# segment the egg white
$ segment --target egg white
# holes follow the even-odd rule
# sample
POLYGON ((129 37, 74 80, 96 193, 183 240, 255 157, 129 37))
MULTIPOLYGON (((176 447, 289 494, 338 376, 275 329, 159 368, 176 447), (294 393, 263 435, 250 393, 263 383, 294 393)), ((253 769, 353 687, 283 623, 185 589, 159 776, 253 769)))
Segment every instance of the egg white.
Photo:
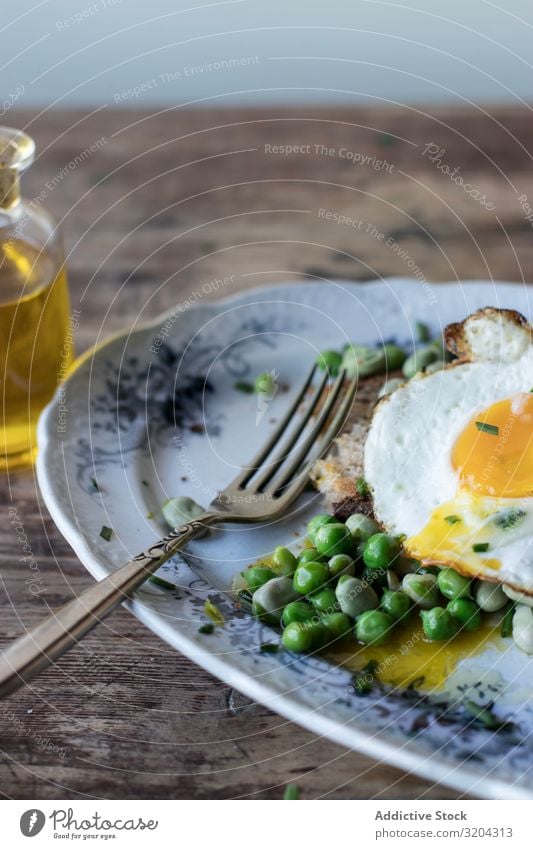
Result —
POLYGON ((524 334, 502 340, 495 327, 483 337, 483 346, 492 353, 505 341, 501 356, 477 362, 461 362, 429 375, 417 377, 399 388, 377 405, 365 447, 365 477, 372 491, 376 518, 392 533, 407 535, 406 544, 426 526, 435 510, 446 503, 452 513, 461 517, 461 523, 450 528, 450 537, 456 539, 463 534, 468 555, 462 564, 454 561, 454 551, 445 562, 471 574, 507 583, 522 591, 533 593, 533 498, 491 498, 459 489, 459 476, 452 464, 452 452, 456 440, 476 413, 521 392, 529 392, 533 386, 533 347, 529 344, 523 345, 524 334), (511 506, 525 513, 516 528, 501 530, 494 523, 490 516, 511 506), (490 540, 490 553, 472 552, 472 542, 490 540), (490 332, 495 334, 490 346, 490 332))

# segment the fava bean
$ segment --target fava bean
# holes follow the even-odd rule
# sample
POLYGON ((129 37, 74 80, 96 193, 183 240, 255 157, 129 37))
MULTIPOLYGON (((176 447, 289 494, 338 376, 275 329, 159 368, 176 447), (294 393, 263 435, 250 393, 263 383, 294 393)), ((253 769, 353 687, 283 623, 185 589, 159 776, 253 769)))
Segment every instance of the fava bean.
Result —
POLYGON ((262 620, 270 624, 278 624, 284 607, 299 597, 293 586, 291 579, 285 576, 280 576, 269 581, 261 586, 253 593, 252 602, 252 610, 255 615, 262 620))
POLYGON ((379 532, 379 525, 374 520, 362 513, 354 513, 346 519, 345 525, 348 529, 353 539, 357 542, 369 540, 369 538, 379 532))
POLYGON ((494 612, 503 608, 508 602, 508 597, 503 591, 502 587, 498 584, 482 580, 478 580, 475 586, 474 595, 474 599, 480 608, 487 612, 494 612))
POLYGON ((356 577, 348 576, 342 576, 339 580, 335 591, 337 599, 339 603, 341 611, 354 619, 362 613, 368 610, 377 608, 379 605, 379 600, 377 595, 373 589, 365 582, 356 577))
POLYGON ((402 581, 402 589, 409 597, 416 604, 423 609, 428 610, 437 605, 439 596, 437 584, 437 578, 431 574, 406 574, 402 581))
POLYGON ((527 654, 533 654, 533 610, 529 606, 518 604, 516 607, 513 618, 512 629, 513 638, 518 647, 527 654))
POLYGON ((502 589, 508 598, 521 604, 526 606, 533 607, 533 596, 527 595, 524 593, 519 592, 515 590, 511 587, 507 585, 503 584, 502 589))

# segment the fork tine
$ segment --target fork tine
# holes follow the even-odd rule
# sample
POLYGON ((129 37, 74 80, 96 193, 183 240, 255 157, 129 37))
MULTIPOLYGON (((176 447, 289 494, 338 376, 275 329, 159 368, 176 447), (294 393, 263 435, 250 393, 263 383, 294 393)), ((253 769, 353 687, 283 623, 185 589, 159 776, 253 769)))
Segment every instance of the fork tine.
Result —
POLYGON ((299 485, 304 486, 307 480, 307 474, 314 463, 326 452, 334 438, 341 428, 349 413, 358 385, 358 380, 357 376, 353 379, 332 420, 324 434, 320 437, 320 432, 341 393, 345 375, 343 371, 335 383, 331 400, 325 405, 312 429, 306 437, 300 449, 297 454, 272 483, 270 490, 273 495, 289 483, 294 476, 296 476, 291 486, 282 496, 291 500, 297 494, 299 485), (314 445, 318 445, 318 450, 314 454, 313 459, 299 472, 301 466, 314 445))
POLYGON ((291 420, 298 409, 316 373, 317 367, 316 362, 309 373, 300 391, 294 401, 281 420, 269 439, 252 459, 247 467, 243 468, 242 470, 231 483, 230 487, 243 488, 260 467, 279 441, 291 420))
POLYGON ((250 489, 254 492, 262 492, 268 483, 274 476, 285 461, 296 444, 300 436, 320 401, 329 376, 326 370, 324 374, 316 388, 304 414, 300 418, 297 425, 291 432, 279 450, 263 472, 259 476, 256 480, 252 481, 250 489))

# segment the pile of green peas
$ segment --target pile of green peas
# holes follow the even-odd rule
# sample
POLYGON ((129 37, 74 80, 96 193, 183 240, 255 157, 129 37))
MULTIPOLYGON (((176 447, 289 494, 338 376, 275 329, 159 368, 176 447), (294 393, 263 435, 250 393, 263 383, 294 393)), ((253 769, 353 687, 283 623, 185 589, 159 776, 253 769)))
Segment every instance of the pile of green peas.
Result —
POLYGON ((374 348, 356 343, 347 344, 341 351, 333 350, 322 350, 317 357, 317 365, 334 377, 344 368, 348 377, 358 376, 362 378, 380 374, 401 370, 404 377, 394 377, 386 381, 379 391, 379 397, 387 395, 407 380, 423 372, 428 373, 441 369, 453 357, 445 348, 442 338, 431 339, 430 329, 421 322, 416 322, 417 343, 414 351, 409 354, 396 344, 388 343, 374 348))
MULTIPOLYGON (((448 641, 461 631, 472 631, 481 627, 483 611, 492 612, 503 607, 494 585, 471 581, 451 568, 425 567, 405 555, 400 539, 383 532, 373 519, 361 513, 354 513, 344 523, 328 513, 313 516, 307 526, 307 545, 297 555, 282 545, 276 548, 271 558, 271 565, 259 564, 249 567, 242 574, 252 598, 252 612, 261 621, 282 629, 281 642, 286 649, 297 653, 318 651, 342 638, 351 637, 361 645, 382 645, 390 639, 396 627, 418 611, 425 638, 431 641, 448 641)), ((503 595, 505 605, 510 601, 503 595)))

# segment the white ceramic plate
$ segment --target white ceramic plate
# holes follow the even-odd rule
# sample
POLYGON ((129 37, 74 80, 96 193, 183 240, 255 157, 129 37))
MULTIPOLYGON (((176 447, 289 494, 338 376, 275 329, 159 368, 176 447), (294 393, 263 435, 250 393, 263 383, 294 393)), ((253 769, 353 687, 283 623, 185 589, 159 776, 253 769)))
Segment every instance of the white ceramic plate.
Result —
MULTIPOLYGON (((226 300, 183 307, 136 331, 116 337, 81 360, 62 391, 43 413, 39 428, 38 478, 45 502, 59 528, 92 575, 99 580, 167 531, 159 507, 168 496, 189 495, 205 506, 261 444, 300 385, 317 351, 353 340, 372 344, 383 338, 412 346, 415 319, 427 321, 437 333, 443 326, 486 304, 516 308, 530 316, 529 289, 518 284, 475 282, 431 285, 396 279, 365 284, 316 283, 256 289, 226 300), (234 385, 272 368, 279 376, 280 391, 268 405, 258 406, 257 396, 240 393, 234 385), (99 536, 103 524, 115 531, 108 543, 99 536)), ((259 652, 260 644, 277 639, 275 633, 234 607, 226 594, 234 572, 283 543, 303 535, 307 518, 320 507, 318 496, 306 496, 284 521, 261 527, 239 526, 215 530, 159 572, 179 586, 175 593, 146 584, 129 604, 131 611, 159 636, 227 683, 289 718, 348 747, 482 797, 533 798, 533 661, 510 645, 503 650, 490 649, 460 664, 444 693, 429 698, 412 689, 355 696, 348 673, 319 658, 259 652), (465 692, 479 704, 494 703, 494 711, 511 723, 498 733, 479 726, 459 703, 465 692), (199 633, 208 595, 221 607, 227 621, 211 635, 199 633)))

